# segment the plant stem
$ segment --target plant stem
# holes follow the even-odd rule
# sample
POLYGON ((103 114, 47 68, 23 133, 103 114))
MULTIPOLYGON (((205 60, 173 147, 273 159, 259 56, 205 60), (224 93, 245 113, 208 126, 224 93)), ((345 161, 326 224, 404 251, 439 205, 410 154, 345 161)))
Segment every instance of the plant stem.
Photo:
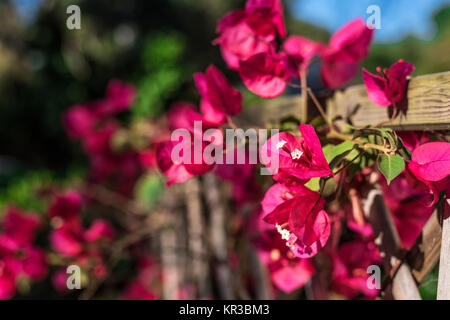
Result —
POLYGON ((299 71, 300 75, 301 85, 301 122, 303 123, 307 123, 308 115, 308 109, 307 96, 308 98, 307 91, 307 69, 302 67, 300 67, 299 71))
POLYGON ((324 110, 314 94, 310 88, 307 88, 306 90, 312 99, 316 107, 327 124, 329 125, 330 129, 330 130, 334 130, 331 122, 328 118, 324 110))
POLYGON ((328 118, 324 110, 319 102, 310 88, 307 88, 307 91, 321 115, 330 128, 330 131, 327 136, 329 138, 335 138, 346 141, 351 141, 360 146, 365 150, 370 149, 375 149, 381 151, 385 153, 389 153, 393 151, 393 149, 378 145, 370 143, 366 141, 359 139, 360 138, 355 139, 350 135, 343 134, 335 130, 335 129, 332 123, 328 118))

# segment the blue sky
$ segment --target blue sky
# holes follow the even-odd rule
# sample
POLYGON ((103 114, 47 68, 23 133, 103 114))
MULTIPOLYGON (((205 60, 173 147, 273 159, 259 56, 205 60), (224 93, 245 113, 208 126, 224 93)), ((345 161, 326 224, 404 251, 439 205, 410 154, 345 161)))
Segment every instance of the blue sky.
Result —
POLYGON ((375 41, 380 42, 395 42, 399 41, 407 35, 412 34, 419 38, 426 40, 432 39, 436 31, 436 26, 432 18, 434 11, 446 5, 450 5, 450 0, 297 0, 291 9, 296 17, 300 19, 322 27, 332 32, 336 31, 338 28, 350 20, 357 17, 368 18, 366 11, 369 5, 379 5, 381 13, 381 29, 375 32, 375 41))

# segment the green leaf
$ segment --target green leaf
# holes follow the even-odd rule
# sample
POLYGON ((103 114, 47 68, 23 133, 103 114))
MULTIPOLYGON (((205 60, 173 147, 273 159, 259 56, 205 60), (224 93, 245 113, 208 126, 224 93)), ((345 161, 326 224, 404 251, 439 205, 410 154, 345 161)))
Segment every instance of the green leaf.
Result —
POLYGON ((305 187, 306 187, 313 191, 318 191, 320 190, 320 186, 319 184, 320 178, 316 177, 318 178, 313 178, 308 181, 305 185, 305 187))
POLYGON ((388 184, 389 185, 392 180, 400 174, 403 170, 405 166, 405 162, 404 162, 403 158, 397 155, 381 155, 378 159, 378 166, 380 171, 382 172, 386 179, 388 184))
POLYGON ((146 209, 152 209, 164 189, 164 184, 160 177, 154 174, 147 174, 140 178, 137 183, 135 189, 135 197, 137 201, 143 205, 146 209))
POLYGON ((340 144, 333 146, 335 145, 328 145, 323 148, 324 153, 325 157, 329 164, 334 158, 335 158, 339 155, 351 150, 355 145, 355 143, 351 141, 345 141, 340 144))

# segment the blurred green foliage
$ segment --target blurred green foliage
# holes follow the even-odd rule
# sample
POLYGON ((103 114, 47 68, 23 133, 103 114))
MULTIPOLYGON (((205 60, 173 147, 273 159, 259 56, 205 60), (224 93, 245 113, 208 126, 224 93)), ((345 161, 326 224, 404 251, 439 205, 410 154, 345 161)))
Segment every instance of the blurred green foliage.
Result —
POLYGON ((142 73, 136 81, 139 93, 136 103, 132 110, 133 115, 139 117, 154 117, 162 113, 165 107, 164 102, 168 100, 171 96, 181 88, 182 84, 190 78, 187 71, 188 67, 187 64, 182 64, 183 56, 186 51, 186 43, 181 33, 171 33, 158 33, 149 35, 145 42, 140 61, 143 67, 142 73))

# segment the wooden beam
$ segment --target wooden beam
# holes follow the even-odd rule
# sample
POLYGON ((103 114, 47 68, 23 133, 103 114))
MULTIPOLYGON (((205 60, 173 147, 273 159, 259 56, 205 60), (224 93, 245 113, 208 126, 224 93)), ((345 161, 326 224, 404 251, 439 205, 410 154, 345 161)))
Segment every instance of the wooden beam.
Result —
MULTIPOLYGON (((409 83, 407 95, 408 101, 408 105, 406 115, 400 115, 391 123, 384 125, 397 130, 446 130, 450 129, 450 72, 441 73, 421 76, 413 78, 409 83)), ((369 99, 364 85, 357 85, 349 88, 343 91, 336 92, 334 97, 327 102, 328 113, 331 118, 340 115, 345 118, 349 117, 352 121, 353 125, 360 127, 377 124, 389 120, 388 115, 387 108, 378 106, 372 103, 369 99)))
POLYGON ((441 248, 442 227, 440 223, 439 214, 436 209, 425 225, 420 235, 408 254, 407 260, 412 269, 412 274, 418 284, 421 284, 425 279, 427 275, 431 272, 438 262, 441 248))
MULTIPOLYGON (((364 212, 368 215, 368 219, 372 226, 375 239, 375 243, 379 248, 386 272, 389 273, 397 264, 402 257, 402 251, 401 242, 394 223, 384 200, 382 192, 378 188, 369 192, 365 205, 364 212)), ((411 274, 411 270, 407 262, 403 262, 397 271, 392 281, 392 295, 395 300, 422 300, 415 281, 411 274)))
POLYGON ((438 285, 437 300, 450 300, 450 218, 446 218, 443 222, 442 231, 442 244, 440 256, 439 272, 438 281, 438 285))
MULTIPOLYGON (((419 76, 411 79, 408 86, 408 107, 406 115, 400 115, 391 123, 384 124, 386 127, 390 127, 396 130, 450 130, 450 71, 441 73, 419 76)), ((348 117, 355 127, 361 127, 378 124, 388 120, 388 108, 374 105, 368 98, 365 86, 362 84, 349 87, 341 91, 336 91, 333 97, 326 100, 321 98, 327 108, 328 117, 333 118, 341 115, 345 120, 335 121, 338 126, 342 125, 348 117)), ((274 121, 293 115, 300 117, 300 95, 278 97, 280 98, 269 100, 262 105, 245 108, 236 123, 240 124, 239 120, 243 120, 244 126, 253 125, 260 125, 274 121)), ((310 102, 310 109, 314 108, 310 102)))

